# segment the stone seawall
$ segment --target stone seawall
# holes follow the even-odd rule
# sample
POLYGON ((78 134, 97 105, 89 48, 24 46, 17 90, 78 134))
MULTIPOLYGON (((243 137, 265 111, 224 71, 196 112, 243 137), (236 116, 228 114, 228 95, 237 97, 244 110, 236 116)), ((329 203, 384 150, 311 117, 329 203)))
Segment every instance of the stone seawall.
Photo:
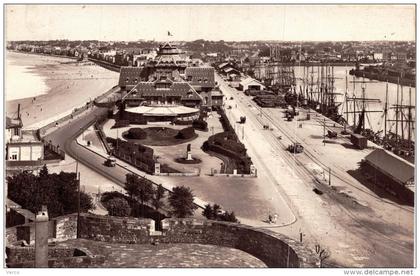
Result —
MULTIPOLYGON (((201 219, 177 219, 171 218, 162 220, 162 231, 155 231, 155 223, 152 219, 121 218, 88 214, 80 214, 79 238, 104 242, 134 244, 149 244, 153 242, 175 244, 179 243, 216 245, 238 249, 254 256, 262 261, 269 267, 315 267, 317 262, 315 254, 300 243, 285 236, 266 229, 259 229, 246 225, 201 219)), ((72 215, 60 217, 50 221, 49 234, 52 241, 62 241, 76 238, 77 227, 76 222, 77 215, 72 215)), ((33 223, 7 229, 7 241, 29 240, 33 245, 33 223)), ((63 256, 52 261, 51 267, 58 267, 73 264, 75 257, 63 256)), ((88 266, 90 262, 99 262, 101 258, 93 260, 87 258, 79 260, 80 266, 74 262, 74 267, 88 266)))
POLYGON ((80 238, 101 241, 121 243, 150 243, 149 234, 154 231, 154 221, 150 219, 124 218, 120 218, 108 216, 90 215, 82 214, 80 217, 80 238))
POLYGON ((260 259, 270 267, 312 267, 316 266, 316 261, 314 253, 301 244, 280 234, 264 229, 257 229, 253 227, 239 224, 216 221, 193 219, 164 219, 162 222, 162 232, 154 231, 154 222, 150 219, 116 218, 82 214, 81 218, 80 235, 81 238, 108 242, 127 243, 148 243, 152 242, 169 243, 193 243, 214 245, 235 248, 248 253, 260 259))

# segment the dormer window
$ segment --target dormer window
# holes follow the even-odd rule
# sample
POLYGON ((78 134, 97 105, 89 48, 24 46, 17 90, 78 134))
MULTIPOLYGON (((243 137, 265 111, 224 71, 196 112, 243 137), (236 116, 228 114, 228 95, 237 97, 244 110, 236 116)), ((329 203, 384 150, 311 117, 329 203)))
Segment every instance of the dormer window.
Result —
POLYGON ((135 80, 135 83, 139 82, 138 81, 137 77, 135 80))

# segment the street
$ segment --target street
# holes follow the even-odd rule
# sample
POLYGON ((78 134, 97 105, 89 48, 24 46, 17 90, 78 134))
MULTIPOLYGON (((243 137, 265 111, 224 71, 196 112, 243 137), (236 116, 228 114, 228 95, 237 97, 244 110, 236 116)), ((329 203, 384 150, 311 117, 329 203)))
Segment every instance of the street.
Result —
MULTIPOLYGON (((260 110, 251 99, 229 85, 217 75, 216 79, 222 91, 229 100, 225 103, 225 107, 230 106, 227 110, 228 118, 234 123, 239 120, 239 116, 247 116, 247 122, 238 134, 238 137, 244 136, 244 143, 248 149, 248 153, 257 167, 259 176, 268 172, 272 181, 267 182, 267 189, 272 190, 274 186, 297 215, 298 219, 297 225, 301 227, 306 236, 304 242, 312 246, 317 243, 326 248, 331 252, 330 260, 340 265, 357 267, 366 266, 379 266, 385 264, 392 266, 413 266, 413 212, 408 208, 400 208, 400 206, 383 201, 372 193, 368 193, 360 183, 355 183, 348 174, 331 166, 333 175, 338 176, 343 179, 334 180, 337 186, 349 186, 347 182, 357 186, 347 188, 354 190, 357 198, 361 195, 361 203, 368 202, 368 206, 351 202, 347 199, 336 200, 337 195, 330 196, 328 192, 322 196, 316 194, 313 190, 318 187, 325 189, 316 182, 313 176, 305 166, 309 163, 319 163, 319 155, 309 150, 312 158, 305 154, 298 156, 293 155, 285 151, 288 144, 297 139, 296 129, 292 127, 286 128, 280 125, 284 119, 277 117, 271 118, 272 114, 260 110), (267 124, 274 130, 263 130, 263 124, 267 124), (282 140, 277 139, 278 135, 282 135, 282 140)), ((296 239, 296 228, 290 227, 274 229, 296 239)), ((325 160, 329 156, 324 156, 320 158, 325 160)), ((297 127, 297 123, 292 122, 297 127)))

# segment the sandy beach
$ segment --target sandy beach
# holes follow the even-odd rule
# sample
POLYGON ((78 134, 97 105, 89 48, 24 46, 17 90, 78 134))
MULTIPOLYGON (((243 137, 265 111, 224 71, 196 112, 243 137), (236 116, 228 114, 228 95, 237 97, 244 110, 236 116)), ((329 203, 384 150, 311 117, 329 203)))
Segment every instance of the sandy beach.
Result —
MULTIPOLYGON (((73 59, 12 52, 7 52, 6 57, 7 61, 5 82, 7 83, 13 79, 13 84, 21 74, 14 75, 12 70, 7 71, 10 64, 17 66, 24 66, 27 74, 29 73, 43 81, 47 88, 45 94, 37 95, 34 100, 33 93, 29 91, 24 93, 28 97, 7 101, 5 104, 7 116, 16 116, 18 103, 21 103, 21 113, 23 124, 25 129, 38 128, 42 124, 50 119, 59 115, 69 114, 73 109, 82 105, 107 91, 118 83, 119 74, 100 67, 91 62, 78 62, 73 59)), ((18 94, 22 97, 22 92, 13 92, 13 85, 6 85, 9 91, 5 91, 8 95, 18 94)), ((40 87, 25 87, 28 89, 40 90, 40 87)), ((5 98, 14 98, 7 95, 5 98)), ((26 81, 22 78, 21 83, 26 81)))

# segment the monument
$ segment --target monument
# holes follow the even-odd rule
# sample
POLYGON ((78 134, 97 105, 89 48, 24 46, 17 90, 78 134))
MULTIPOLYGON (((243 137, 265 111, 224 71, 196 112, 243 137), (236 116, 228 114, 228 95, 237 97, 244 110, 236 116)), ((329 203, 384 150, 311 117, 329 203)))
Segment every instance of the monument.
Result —
POLYGON ((193 160, 191 152, 191 144, 189 144, 187 145, 186 160, 193 160))

